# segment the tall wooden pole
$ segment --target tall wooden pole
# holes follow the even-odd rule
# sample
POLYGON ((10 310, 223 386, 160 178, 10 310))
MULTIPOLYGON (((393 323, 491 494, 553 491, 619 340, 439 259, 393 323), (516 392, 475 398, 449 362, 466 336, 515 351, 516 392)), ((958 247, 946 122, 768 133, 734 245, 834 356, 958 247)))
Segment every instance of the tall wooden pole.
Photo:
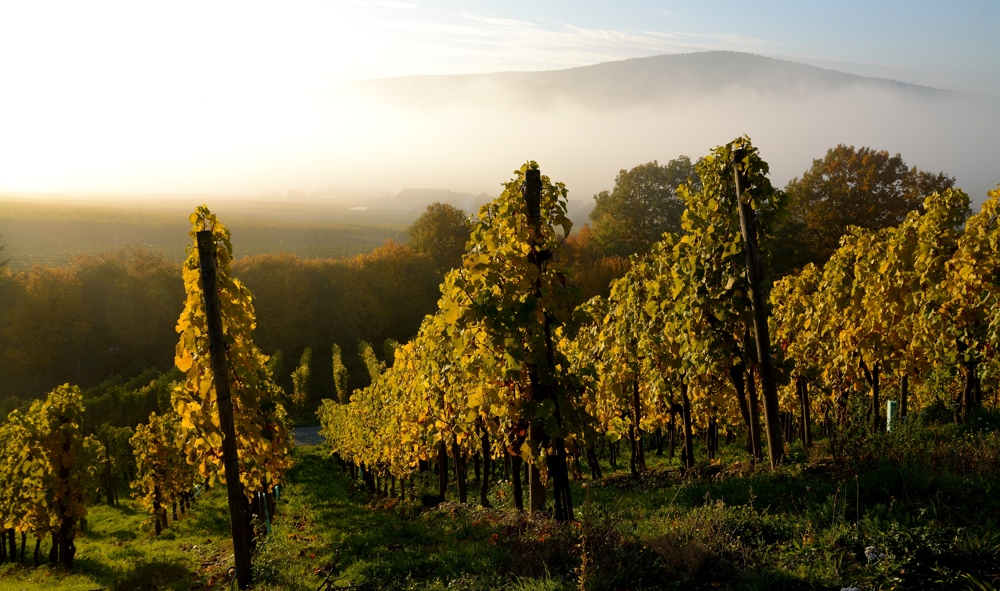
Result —
MULTIPOLYGON (((528 258, 538 269, 540 276, 542 265, 542 255, 538 243, 541 232, 541 218, 540 205, 542 185, 540 171, 536 169, 528 169, 525 173, 525 181, 524 196, 526 203, 528 223, 531 227, 531 251, 528 258)), ((545 503, 545 488, 541 480, 538 467, 534 461, 528 464, 529 511, 533 514, 543 511, 545 503)), ((528 362, 527 366, 530 388, 530 396, 535 403, 541 402, 545 397, 544 386, 540 383, 539 368, 535 362, 528 362)), ((544 431, 539 419, 533 417, 529 419, 528 437, 540 449, 544 444, 544 431)), ((540 279, 537 279, 534 286, 536 297, 540 297, 540 279)))
POLYGON ((238 457, 227 361, 218 288, 216 261, 216 245, 211 231, 201 231, 196 234, 208 332, 210 356, 222 433, 223 457, 234 550, 234 557, 237 581, 240 589, 248 589, 252 583, 250 539, 250 523, 240 481, 238 457))
POLYGON ((741 230, 743 236, 747 270, 747 277, 751 290, 751 301, 759 371, 763 394, 769 457, 772 470, 776 468, 783 456, 783 444, 780 423, 777 391, 770 351, 770 345, 767 310, 763 295, 763 270, 761 262, 757 237, 755 213, 749 202, 749 194, 744 199, 744 191, 749 189, 749 181, 736 164, 741 158, 736 154, 733 166, 741 230))

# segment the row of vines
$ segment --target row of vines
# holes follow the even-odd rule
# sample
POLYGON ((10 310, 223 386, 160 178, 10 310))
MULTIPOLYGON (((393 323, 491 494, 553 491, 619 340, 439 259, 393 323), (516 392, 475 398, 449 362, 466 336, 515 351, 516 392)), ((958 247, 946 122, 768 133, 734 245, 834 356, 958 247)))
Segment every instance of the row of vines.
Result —
MULTIPOLYGON (((536 163, 524 164, 497 199, 481 209, 460 267, 446 274, 437 312, 426 317, 415 339, 393 348, 386 367, 371 369, 371 386, 323 402, 319 413, 332 453, 366 477, 406 482, 436 461, 444 497, 448 459, 461 469, 470 458, 503 458, 512 478, 515 506, 524 507, 520 467, 527 464, 528 507, 535 512, 545 507, 546 482, 550 480, 556 518, 573 519, 567 468, 584 459, 599 476, 595 448, 623 439, 632 449, 632 473, 645 471, 643 438, 668 432, 683 437, 683 466, 694 466, 693 438, 705 433, 710 453, 721 432, 744 435, 755 460, 768 453, 773 467, 781 461, 795 415, 805 443, 811 441, 810 417, 822 417, 824 431, 832 435, 845 427, 847 402, 867 400, 871 429, 884 428, 880 411, 888 387, 901 398, 902 417, 946 397, 960 419, 974 414, 983 402, 982 381, 995 375, 1000 326, 998 288, 1000 191, 991 192, 980 213, 965 219, 970 199, 958 189, 932 195, 899 226, 875 232, 854 229, 822 270, 811 265, 772 284, 752 280, 776 248, 772 231, 786 211, 785 195, 770 185, 767 165, 745 137, 707 154, 697 165, 700 187, 690 183, 677 189, 686 206, 680 235, 667 234, 645 255, 633 257, 629 272, 611 286, 610 296, 582 302, 558 251, 570 231, 564 186, 540 175, 536 163)), ((459 472, 459 499, 465 502, 464 480, 459 472)))

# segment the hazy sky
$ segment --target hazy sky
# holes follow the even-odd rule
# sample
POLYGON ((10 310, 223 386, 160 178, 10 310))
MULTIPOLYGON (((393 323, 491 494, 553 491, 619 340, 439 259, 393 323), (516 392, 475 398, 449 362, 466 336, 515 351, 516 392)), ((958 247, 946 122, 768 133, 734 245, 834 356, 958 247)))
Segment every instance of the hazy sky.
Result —
MULTIPOLYGON (((841 70, 938 87, 1000 96, 1000 2, 993 0, 936 1, 740 2, 707 1, 667 2, 520 1, 372 0, 196 2, 58 1, 0 2, 0 191, 121 191, 255 194, 258 190, 313 189, 340 183, 359 187, 363 181, 322 177, 323 152, 315 150, 337 126, 314 125, 332 88, 355 79, 390 76, 556 69, 634 57, 717 49, 747 51, 841 70), (308 179, 298 174, 306 164, 312 167, 308 179)), ((368 188, 393 190, 398 187, 374 179, 368 188)))

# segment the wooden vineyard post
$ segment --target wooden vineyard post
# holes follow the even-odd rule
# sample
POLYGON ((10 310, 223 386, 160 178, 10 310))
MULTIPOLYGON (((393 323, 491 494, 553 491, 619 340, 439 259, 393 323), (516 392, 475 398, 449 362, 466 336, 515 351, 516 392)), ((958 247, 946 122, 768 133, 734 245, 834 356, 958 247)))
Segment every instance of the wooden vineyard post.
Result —
MULTIPOLYGON (((568 521, 573 519, 572 504, 569 486, 567 457, 564 440, 561 436, 553 439, 546 435, 538 417, 529 421, 529 438, 539 446, 546 446, 551 442, 555 453, 546 457, 546 462, 553 485, 555 518, 560 521, 568 521)), ((531 249, 527 260, 536 267, 538 274, 533 285, 535 300, 541 302, 541 279, 545 262, 551 259, 553 253, 542 246, 544 240, 541 227, 542 220, 541 213, 542 182, 540 170, 536 168, 529 168, 525 170, 524 195, 531 235, 531 249)), ((526 363, 532 401, 538 403, 552 399, 552 392, 548 383, 554 370, 553 345, 550 330, 550 316, 544 312, 543 339, 544 352, 535 352, 536 359, 543 359, 542 364, 534 362, 526 363)), ((530 510, 533 514, 544 509, 545 489, 537 467, 533 461, 529 466, 529 498, 530 510)), ((556 400, 554 415, 557 424, 561 423, 559 406, 556 400)))
POLYGON ((809 398, 808 391, 808 384, 806 380, 803 376, 799 375, 796 379, 800 405, 801 428, 804 447, 812 447, 812 441, 809 398))
POLYGON ((248 589, 252 583, 250 537, 250 523, 240 481, 238 457, 227 361, 216 272, 216 245, 211 231, 198 231, 197 244, 209 340, 209 351, 219 412, 220 424, 223 435, 222 449, 233 540, 236 577, 240 589, 248 589))
POLYGON ((744 188, 749 189, 749 182, 745 175, 740 172, 737 163, 742 159, 738 151, 734 156, 733 167, 740 221, 746 259, 747 277, 751 291, 751 302, 759 372, 763 393, 766 428, 770 463, 772 470, 776 468, 783 456, 783 445, 780 422, 777 391, 770 351, 770 344, 767 313, 763 290, 763 270, 760 257, 757 235, 755 214, 749 202, 749 195, 744 200, 744 188))
MULTIPOLYGON (((536 265, 540 275, 542 264, 542 253, 538 251, 537 241, 541 231, 540 226, 541 222, 540 205, 542 184, 540 170, 528 168, 525 172, 525 183, 524 196, 526 204, 528 221, 532 232, 530 261, 536 265)), ((538 468, 532 461, 528 466, 529 512, 534 514, 543 510, 545 502, 545 488, 541 480, 538 468)), ((537 364, 528 363, 528 369, 531 399, 536 403, 544 400, 543 387, 540 383, 537 364)), ((528 437, 535 445, 542 446, 544 437, 543 428, 537 418, 529 419, 528 437)), ((540 295, 540 281, 535 282, 536 297, 540 295)))

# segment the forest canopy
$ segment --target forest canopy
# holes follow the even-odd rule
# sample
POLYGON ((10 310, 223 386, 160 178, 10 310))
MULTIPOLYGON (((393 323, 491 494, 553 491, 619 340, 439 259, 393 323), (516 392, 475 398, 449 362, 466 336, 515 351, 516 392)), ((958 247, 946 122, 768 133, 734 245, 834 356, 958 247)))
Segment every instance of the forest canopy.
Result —
MULTIPOLYGON (((0 277, 0 397, 38 398, 56 385, 69 382, 91 387, 114 375, 133 376, 152 366, 166 372, 172 365, 176 341, 175 324, 184 301, 179 265, 168 262, 163 255, 129 247, 98 255, 79 257, 68 267, 37 267, 0 277)), ((342 345, 348 365, 358 364, 356 343, 361 339, 380 344, 388 338, 407 339, 437 299, 440 275, 433 260, 417 253, 407 245, 390 240, 370 253, 341 259, 304 259, 289 254, 261 255, 236 259, 233 272, 252 290, 259 319, 254 339, 268 354, 281 350, 287 359, 298 359, 307 346, 317 352, 316 362, 329 366, 331 344, 342 345)), ((329 385, 328 371, 316 372, 317 388, 329 385)), ((285 389, 291 391, 290 376, 283 376, 285 389)))

